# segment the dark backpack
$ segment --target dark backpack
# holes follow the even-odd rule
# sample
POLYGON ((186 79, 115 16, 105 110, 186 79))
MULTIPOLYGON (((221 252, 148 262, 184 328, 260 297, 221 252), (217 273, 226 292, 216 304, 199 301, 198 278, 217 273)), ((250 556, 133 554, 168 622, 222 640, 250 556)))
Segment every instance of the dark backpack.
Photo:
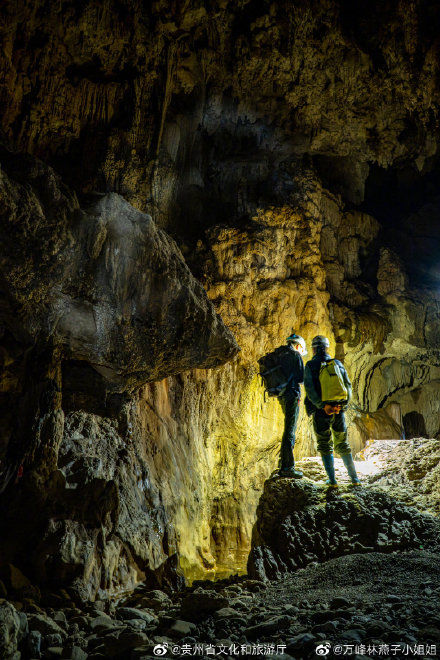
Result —
POLYGON ((280 396, 285 393, 286 388, 293 376, 291 369, 291 349, 287 346, 282 346, 264 356, 258 360, 259 366, 259 373, 266 391, 269 396, 280 396))

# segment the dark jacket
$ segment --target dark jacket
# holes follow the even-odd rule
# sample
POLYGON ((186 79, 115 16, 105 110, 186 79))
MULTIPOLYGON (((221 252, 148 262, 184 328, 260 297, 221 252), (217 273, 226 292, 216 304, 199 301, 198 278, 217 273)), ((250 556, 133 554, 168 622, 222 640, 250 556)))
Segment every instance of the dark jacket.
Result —
POLYGON ((301 355, 289 344, 289 351, 286 356, 287 357, 286 366, 290 376, 288 384, 286 388, 286 392, 292 392, 300 396, 300 385, 304 380, 304 364, 301 355))
MULTIPOLYGON (((321 387, 319 379, 320 370, 322 362, 326 362, 333 359, 327 354, 317 354, 305 365, 304 382, 306 393, 305 405, 308 416, 319 409, 324 408, 324 404, 321 399, 321 387)), ((340 369, 346 387, 348 392, 348 398, 347 403, 351 398, 352 388, 351 383, 344 365, 340 361, 335 359, 340 369)))

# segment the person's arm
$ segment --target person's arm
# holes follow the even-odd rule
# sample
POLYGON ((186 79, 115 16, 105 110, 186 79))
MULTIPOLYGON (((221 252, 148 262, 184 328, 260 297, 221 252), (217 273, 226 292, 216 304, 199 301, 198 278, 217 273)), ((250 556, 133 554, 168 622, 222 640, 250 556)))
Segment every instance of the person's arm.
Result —
POLYGON ((300 354, 298 352, 297 354, 297 358, 298 356, 297 363, 297 368, 296 379, 298 384, 303 383, 304 381, 304 365, 303 360, 300 354))
POLYGON ((304 384, 307 396, 316 408, 321 409, 325 406, 317 392, 314 384, 312 375, 311 370, 308 364, 306 364, 304 372, 304 384))

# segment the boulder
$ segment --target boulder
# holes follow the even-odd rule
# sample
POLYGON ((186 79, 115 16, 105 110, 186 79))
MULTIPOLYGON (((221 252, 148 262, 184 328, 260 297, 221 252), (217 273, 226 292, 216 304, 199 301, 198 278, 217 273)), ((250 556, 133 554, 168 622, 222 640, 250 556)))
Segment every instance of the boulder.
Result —
MULTIPOLYGON (((131 649, 144 645, 148 640, 147 635, 139 631, 131 631, 127 630, 119 633, 115 633, 105 636, 104 641, 105 657, 113 658, 114 657, 129 657, 131 649)), ((96 653, 97 649, 95 648, 94 652, 96 653)))
POLYGON ((6 601, 0 601, 0 657, 8 658, 11 655, 16 651, 19 638, 20 628, 20 620, 19 615, 13 605, 6 601))
POLYGON ((63 660, 86 660, 88 656, 87 652, 86 652, 81 648, 77 646, 73 645, 74 646, 66 646, 63 650, 62 656, 63 660))
POLYGON ((148 612, 144 611, 140 609, 129 607, 121 607, 117 609, 116 614, 117 617, 125 621, 133 619, 138 619, 143 621, 148 624, 157 620, 154 616, 148 612))
POLYGON ((90 621, 90 629, 94 632, 98 633, 103 632, 117 628, 120 628, 122 625, 120 621, 116 621, 107 615, 103 614, 103 615, 96 617, 90 621))
POLYGON ((339 488, 337 492, 330 493, 327 487, 304 480, 267 480, 257 511, 257 520, 253 529, 252 548, 248 560, 248 572, 250 576, 277 581, 285 572, 291 572, 314 562, 320 562, 343 555, 384 550, 383 535, 390 539, 385 550, 408 550, 422 547, 434 551, 440 550, 440 523, 438 519, 406 506, 379 490, 359 488, 339 488))
POLYGON ((61 639, 65 639, 66 635, 65 631, 50 617, 46 614, 32 614, 34 613, 28 615, 28 619, 29 629, 38 631, 44 636, 56 634, 60 635, 61 639))
POLYGON ((26 641, 26 647, 29 654, 29 657, 34 658, 39 658, 41 653, 42 636, 40 632, 36 630, 32 630, 29 634, 26 641))
POLYGON ((171 603, 169 596, 164 592, 160 590, 150 590, 146 589, 145 584, 140 584, 135 590, 133 596, 130 596, 126 603, 138 602, 141 607, 151 609, 158 611, 171 603))
POLYGON ((284 629, 288 627, 292 620, 291 616, 279 615, 265 620, 258 624, 249 627, 244 630, 244 635, 249 639, 263 638, 270 635, 270 634, 284 629))
POLYGON ((173 621, 166 632, 167 636, 173 639, 180 639, 186 637, 196 630, 196 625, 192 622, 176 619, 178 620, 173 621))
POLYGON ((223 596, 212 591, 206 591, 198 587, 194 592, 190 593, 184 597, 181 606, 181 613, 182 617, 191 621, 197 621, 207 617, 218 610, 228 607, 228 600, 223 596))

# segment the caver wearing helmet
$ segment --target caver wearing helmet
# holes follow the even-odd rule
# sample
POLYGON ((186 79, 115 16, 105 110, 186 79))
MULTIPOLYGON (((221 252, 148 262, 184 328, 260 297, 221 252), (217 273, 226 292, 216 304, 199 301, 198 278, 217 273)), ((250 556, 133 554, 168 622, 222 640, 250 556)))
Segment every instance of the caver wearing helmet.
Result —
POLYGON ((293 333, 287 337, 286 342, 292 346, 295 350, 299 352, 301 356, 307 355, 307 350, 305 341, 302 336, 295 334, 297 333, 293 333))
POLYGON ((284 429, 281 444, 278 476, 286 477, 301 478, 304 474, 295 468, 293 450, 295 443, 295 433, 299 415, 300 385, 304 379, 304 367, 302 356, 307 354, 305 340, 293 331, 286 339, 286 343, 258 359, 260 377, 269 397, 276 396, 280 403, 284 416, 284 429))
POLYGON ((317 440, 317 446, 322 458, 323 464, 328 477, 327 484, 331 486, 337 486, 335 475, 333 451, 333 445, 342 458, 352 482, 356 485, 361 484, 356 471, 347 437, 347 428, 345 419, 344 410, 351 397, 351 383, 344 365, 340 361, 330 357, 328 350, 330 344, 329 339, 322 335, 318 335, 312 339, 313 358, 307 362, 304 375, 304 382, 306 393, 305 403, 307 414, 313 416, 313 425, 317 440))
POLYGON ((278 476, 286 477, 301 478, 304 474, 295 468, 293 450, 295 442, 295 433, 299 414, 300 386, 304 378, 304 367, 302 356, 307 353, 305 340, 293 331, 286 339, 286 344, 279 347, 259 359, 259 372, 268 395, 278 397, 284 416, 284 429, 281 443, 278 476))
POLYGON ((329 348, 330 344, 329 339, 322 335, 318 335, 313 338, 312 343, 312 349, 317 348, 315 349, 324 348, 329 348))
POLYGON ((304 474, 300 471, 295 469, 295 464, 293 452, 295 441, 295 435, 299 414, 300 392, 300 385, 303 381, 304 373, 304 367, 302 356, 307 354, 306 344, 304 338, 294 332, 292 332, 286 339, 287 346, 281 347, 278 351, 282 351, 283 368, 288 375, 288 379, 287 384, 283 392, 278 397, 284 416, 284 429, 281 443, 280 454, 280 468, 278 474, 282 477, 286 477, 301 478, 304 474))

